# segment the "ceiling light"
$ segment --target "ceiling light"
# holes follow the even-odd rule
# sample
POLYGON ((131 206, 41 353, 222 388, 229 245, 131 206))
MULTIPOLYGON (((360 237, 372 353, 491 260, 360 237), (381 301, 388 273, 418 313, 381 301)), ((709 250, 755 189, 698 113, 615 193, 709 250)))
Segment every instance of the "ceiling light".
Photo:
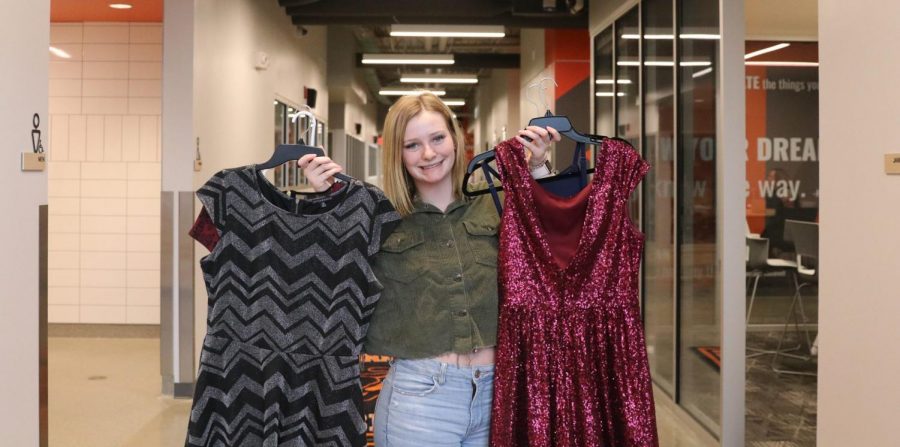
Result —
MULTIPOLYGON (((721 35, 715 34, 709 34, 695 33, 693 34, 682 34, 678 36, 682 39, 705 40, 719 40, 721 35)), ((651 40, 674 40, 675 35, 667 34, 644 34, 644 39, 651 40)), ((621 36, 622 39, 635 40, 640 39, 640 35, 635 33, 626 33, 621 36)))
MULTIPOLYGON (((683 61, 678 64, 683 67, 706 67, 711 66, 711 62, 707 61, 683 61)), ((674 61, 645 61, 644 66, 665 67, 674 67, 674 61)), ((626 60, 617 62, 617 66, 630 67, 636 67, 641 64, 637 61, 632 61, 626 60)))
POLYGON ((58 57, 67 59, 71 58, 71 55, 65 51, 55 47, 51 46, 50 45, 49 50, 52 54, 53 54, 58 57))
POLYGON ((132 8, 132 4, 122 3, 113 3, 108 5, 110 8, 123 10, 132 8))
POLYGON ((709 67, 702 70, 696 72, 692 74, 692 78, 698 78, 706 75, 711 73, 714 69, 711 67, 709 67))
MULTIPOLYGON (((648 40, 673 40, 675 35, 670 34, 644 34, 644 38, 648 40)), ((623 39, 636 40, 640 38, 640 34, 623 34, 622 37, 623 39)))
POLYGON ((447 92, 444 90, 432 90, 418 89, 420 90, 412 89, 386 88, 379 90, 379 95, 386 96, 397 96, 414 95, 418 95, 426 93, 431 93, 437 96, 444 96, 447 92))
MULTIPOLYGON (((600 97, 613 97, 614 93, 612 92, 597 92, 596 91, 595 96, 600 97)), ((615 96, 621 97, 625 96, 625 92, 619 92, 615 94, 615 96)))
POLYGON ((719 40, 721 35, 715 34, 707 34, 697 33, 695 34, 681 34, 678 36, 682 39, 705 40, 719 40))
POLYGON ((401 75, 400 83, 441 83, 464 84, 476 84, 478 80, 476 75, 468 74, 409 74, 405 75, 401 75))
POLYGON ((745 66, 770 66, 793 67, 818 67, 820 63, 816 62, 786 61, 745 61, 745 66))
POLYGON ((749 59, 759 55, 764 54, 782 49, 789 46, 789 43, 781 43, 776 45, 758 50, 750 53, 745 54, 745 59, 749 59))
POLYGON ((413 64, 444 65, 450 65, 454 64, 454 56, 451 54, 362 54, 362 64, 379 64, 396 65, 413 64))
POLYGON ((498 26, 488 25, 483 26, 479 25, 404 25, 396 24, 391 26, 390 36, 395 37, 458 37, 481 38, 501 38, 505 36, 505 30, 502 25, 498 26))
POLYGON ((442 99, 442 101, 445 105, 450 106, 464 106, 465 104, 465 100, 463 99, 442 99))
MULTIPOLYGON (((613 84, 613 80, 611 79, 596 79, 594 84, 603 85, 611 85, 613 84)), ((618 84, 632 84, 632 81, 629 79, 619 79, 615 81, 618 84)))

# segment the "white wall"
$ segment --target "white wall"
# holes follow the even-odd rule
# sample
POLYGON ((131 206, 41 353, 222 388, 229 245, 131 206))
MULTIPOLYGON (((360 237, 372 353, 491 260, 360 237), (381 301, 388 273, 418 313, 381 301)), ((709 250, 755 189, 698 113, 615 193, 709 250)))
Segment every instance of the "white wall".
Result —
POLYGON ((296 37, 296 29, 277 2, 248 0, 232 1, 198 0, 195 9, 195 126, 203 159, 203 170, 195 176, 198 187, 216 172, 224 168, 247 165, 267 159, 273 149, 274 121, 273 100, 277 97, 293 105, 304 105, 303 92, 304 85, 318 90, 316 116, 328 118, 328 97, 325 75, 325 28, 308 26, 309 33, 301 38, 296 37), (268 53, 271 62, 267 70, 254 69, 254 58, 257 51, 268 53))
POLYGON ((512 138, 518 129, 523 126, 519 117, 519 70, 513 69, 494 69, 488 77, 480 79, 476 97, 478 112, 475 139, 475 152, 480 152, 485 149, 485 144, 492 146, 506 138, 512 138))
POLYGON ((817 0, 794 0, 787 2, 779 0, 754 0, 745 2, 746 36, 747 40, 789 40, 812 41, 816 40, 818 35, 817 10, 817 0))
POLYGON ((897 445, 897 422, 900 418, 900 338, 897 319, 900 314, 900 294, 897 283, 900 261, 900 177, 884 175, 883 154, 900 152, 896 136, 897 118, 900 113, 900 90, 896 82, 900 75, 896 44, 900 39, 900 3, 885 1, 848 2, 840 0, 821 0, 819 4, 820 108, 821 153, 820 166, 820 259, 819 316, 818 445, 826 447, 852 445, 878 446, 897 445))
MULTIPOLYGON (((329 95, 326 80, 326 31, 324 27, 308 27, 308 35, 297 38, 296 28, 276 1, 236 0, 226 2, 215 0, 197 0, 195 4, 194 51, 194 129, 199 140, 204 166, 194 177, 194 189, 198 188, 218 170, 266 161, 271 154, 274 143, 274 117, 273 100, 277 98, 294 105, 304 105, 303 86, 316 89, 318 93, 315 112, 318 117, 328 120, 329 95), (269 54, 270 66, 265 70, 254 69, 254 55, 258 50, 269 54)), ((206 330, 207 295, 199 266, 195 271, 195 314, 196 356, 206 330)), ((196 262, 208 252, 198 244, 194 246, 196 262)))
POLYGON ((54 323, 126 323, 159 324, 159 231, 162 26, 157 23, 56 23, 50 27, 50 44, 67 52, 71 58, 50 55, 49 88, 50 135, 47 148, 49 157, 50 246, 49 265, 49 322, 54 323))
POLYGON ((0 221, 0 242, 5 253, 0 258, 0 268, 5 282, 0 297, 0 390, 0 430, 3 445, 18 446, 37 446, 39 441, 38 401, 38 206, 47 203, 47 177, 45 172, 21 172, 20 167, 20 153, 32 150, 31 132, 33 113, 39 113, 41 120, 40 127, 45 143, 49 128, 47 105, 48 84, 49 0, 35 0, 24 2, 5 2, 0 21, 0 58, 3 68, 0 78, 0 96, 4 104, 0 109, 0 188, 3 192, 3 217, 0 221))

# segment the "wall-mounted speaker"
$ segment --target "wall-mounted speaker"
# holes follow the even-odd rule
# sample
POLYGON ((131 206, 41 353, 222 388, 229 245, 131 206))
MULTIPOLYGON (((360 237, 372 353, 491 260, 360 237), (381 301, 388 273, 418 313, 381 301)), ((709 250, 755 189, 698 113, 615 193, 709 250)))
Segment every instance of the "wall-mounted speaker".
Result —
POLYGON ((315 108, 317 95, 317 90, 312 88, 305 88, 306 92, 306 99, 307 105, 311 108, 315 108))

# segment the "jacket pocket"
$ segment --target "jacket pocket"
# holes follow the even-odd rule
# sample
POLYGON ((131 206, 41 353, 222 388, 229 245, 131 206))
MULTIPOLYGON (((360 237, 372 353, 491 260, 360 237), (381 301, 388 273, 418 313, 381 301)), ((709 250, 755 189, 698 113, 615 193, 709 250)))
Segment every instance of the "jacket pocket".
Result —
POLYGON ((497 237, 498 231, 496 223, 492 223, 473 221, 464 221, 462 222, 468 236, 468 242, 474 258, 478 263, 494 267, 496 267, 497 263, 498 240, 497 237))
POLYGON ((386 277, 404 283, 409 283, 422 274, 424 267, 419 256, 415 256, 415 252, 424 242, 424 234, 420 231, 405 231, 392 233, 382 245, 380 254, 376 261, 386 277))

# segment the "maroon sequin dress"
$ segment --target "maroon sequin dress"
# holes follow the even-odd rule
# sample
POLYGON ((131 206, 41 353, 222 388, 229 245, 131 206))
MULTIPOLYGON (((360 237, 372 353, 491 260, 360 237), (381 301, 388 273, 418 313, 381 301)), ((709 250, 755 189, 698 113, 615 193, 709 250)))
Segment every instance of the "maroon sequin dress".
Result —
POLYGON ((500 303, 491 435, 492 447, 602 446, 607 447, 658 446, 651 382, 637 292, 637 280, 644 237, 628 217, 627 200, 649 167, 626 141, 609 139, 595 149, 597 170, 586 189, 570 198, 558 197, 544 190, 532 179, 520 144, 513 139, 502 143, 495 150, 505 191, 498 263, 500 303))

